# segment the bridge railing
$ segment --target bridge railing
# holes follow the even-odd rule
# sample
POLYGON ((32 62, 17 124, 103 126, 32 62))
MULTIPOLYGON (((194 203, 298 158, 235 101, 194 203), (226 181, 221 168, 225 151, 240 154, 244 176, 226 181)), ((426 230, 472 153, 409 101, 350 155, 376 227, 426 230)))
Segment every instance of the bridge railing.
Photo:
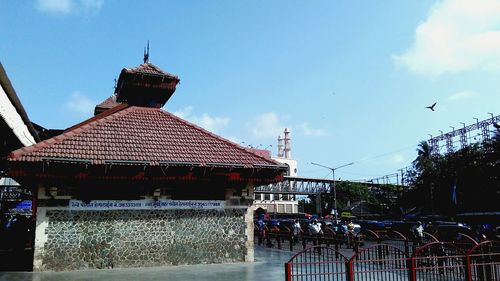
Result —
POLYGON ((333 184, 333 180, 292 177, 285 177, 283 181, 271 184, 254 187, 254 193, 269 193, 292 194, 309 194, 328 193, 331 191, 333 184))

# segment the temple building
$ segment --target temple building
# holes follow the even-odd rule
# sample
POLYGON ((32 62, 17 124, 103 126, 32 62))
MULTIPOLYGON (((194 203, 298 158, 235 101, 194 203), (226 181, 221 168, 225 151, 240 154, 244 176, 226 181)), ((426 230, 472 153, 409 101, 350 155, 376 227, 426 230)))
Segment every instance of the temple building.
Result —
POLYGON ((33 267, 35 271, 123 267, 133 267, 253 261, 253 187, 280 181, 287 170, 286 166, 205 130, 161 109, 175 91, 180 79, 176 76, 163 71, 145 58, 144 63, 134 68, 126 68, 121 71, 114 94, 95 108, 95 116, 65 130, 61 134, 11 152, 7 159, 7 175, 33 191, 36 220, 33 267))

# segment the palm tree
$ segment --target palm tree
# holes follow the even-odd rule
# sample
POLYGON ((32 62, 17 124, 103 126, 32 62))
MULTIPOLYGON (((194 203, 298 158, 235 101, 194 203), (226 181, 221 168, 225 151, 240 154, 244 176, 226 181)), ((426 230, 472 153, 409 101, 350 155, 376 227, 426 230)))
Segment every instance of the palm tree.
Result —
POLYGON ((427 141, 421 141, 418 146, 417 151, 417 157, 413 162, 413 164, 417 171, 420 175, 428 174, 432 172, 434 165, 434 158, 432 154, 433 152, 432 148, 428 143, 427 141))
POLYGON ((415 199, 422 202, 416 203, 422 207, 428 205, 434 214, 434 186, 436 182, 436 178, 437 176, 436 172, 437 162, 438 158, 433 155, 433 150, 427 141, 421 141, 418 146, 417 151, 417 158, 413 162, 414 167, 416 171, 415 186, 416 190, 415 199))
POLYGON ((409 177, 413 187, 404 197, 404 204, 408 206, 415 206, 430 207, 431 210, 449 214, 466 211, 500 211, 498 204, 500 198, 500 129, 488 140, 481 143, 476 143, 445 155, 435 155, 431 146, 425 141, 420 142, 417 149, 417 156, 413 163, 413 168, 409 177), (458 191, 458 204, 452 200, 453 193, 458 191))

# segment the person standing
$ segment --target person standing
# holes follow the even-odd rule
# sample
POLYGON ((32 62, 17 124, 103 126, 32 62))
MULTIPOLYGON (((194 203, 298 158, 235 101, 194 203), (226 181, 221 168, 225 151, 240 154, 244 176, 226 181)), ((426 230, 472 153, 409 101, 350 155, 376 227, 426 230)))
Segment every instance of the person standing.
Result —
POLYGON ((312 223, 309 226, 309 233, 312 237, 313 241, 313 245, 318 245, 320 241, 319 240, 320 237, 323 233, 321 226, 315 218, 312 223))
POLYGON ((424 234, 423 236, 424 228, 421 222, 419 220, 416 225, 414 227, 413 231, 415 236, 420 244, 424 243, 423 242, 424 234))
POLYGON ((293 227, 292 225, 293 231, 293 240, 296 244, 298 241, 299 234, 300 236, 302 232, 301 226, 298 220, 296 219, 294 222, 293 227))
POLYGON ((259 218, 258 222, 257 220, 258 236, 258 245, 261 245, 263 242, 264 237, 265 239, 265 225, 263 219, 259 218))

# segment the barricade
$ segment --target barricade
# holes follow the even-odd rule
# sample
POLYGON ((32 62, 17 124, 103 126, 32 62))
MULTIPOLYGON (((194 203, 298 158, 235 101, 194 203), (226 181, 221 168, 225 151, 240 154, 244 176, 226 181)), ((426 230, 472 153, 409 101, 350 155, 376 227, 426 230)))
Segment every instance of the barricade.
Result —
POLYGON ((294 246, 299 243, 302 244, 302 248, 305 249, 309 246, 326 245, 327 247, 332 246, 338 251, 344 244, 346 248, 351 248, 355 251, 361 246, 363 245, 364 234, 355 235, 352 233, 344 234, 335 232, 332 228, 328 226, 323 229, 324 234, 316 235, 311 235, 308 230, 302 231, 300 235, 296 237, 291 229, 287 225, 264 226, 261 231, 255 223, 254 228, 254 236, 259 245, 264 245, 268 247, 275 247, 279 249, 285 248, 289 248, 290 252, 294 250, 294 246), (284 246, 283 243, 289 244, 284 246))
POLYGON ((451 237, 442 238, 438 241, 443 242, 445 242, 450 243, 463 250, 466 252, 473 248, 474 247, 478 244, 476 240, 468 235, 467 235, 463 233, 459 232, 455 235, 451 237))
MULTIPOLYGON (((403 250, 408 256, 412 256, 416 249, 426 244, 433 242, 438 242, 437 238, 432 235, 428 233, 424 232, 422 238, 412 237, 407 237, 400 232, 394 230, 374 231, 369 229, 365 229, 358 233, 355 238, 353 248, 357 253, 361 249, 364 241, 370 242, 378 244, 387 244, 403 250)), ((472 246, 468 248, 469 250, 472 246)))
POLYGON ((467 266, 466 252, 462 249, 453 244, 442 242, 432 242, 417 249, 412 258, 411 270, 412 280, 465 280, 467 266))
POLYGON ((486 241, 474 246, 471 250, 465 251, 462 244, 456 245, 452 243, 438 242, 432 242, 418 248, 411 257, 403 250, 393 245, 377 244, 360 250, 349 260, 334 249, 321 246, 317 246, 305 249, 294 256, 285 266, 286 280, 343 280, 347 281, 366 280, 394 280, 398 281, 408 280, 412 281, 423 280, 431 281, 436 280, 492 281, 500 279, 500 243, 496 242, 486 241))
POLYGON ((485 241, 485 242, 480 243, 471 249, 467 254, 467 262, 468 268, 467 277, 467 281, 479 281, 500 280, 500 242, 485 241))
POLYGON ((399 249, 403 251, 409 256, 412 254, 412 249, 411 245, 415 245, 415 241, 413 241, 409 239, 400 232, 393 230, 389 230, 385 231, 380 231, 376 232, 379 237, 377 243, 380 244, 385 244, 390 245, 399 249))
POLYGON ((353 249, 355 253, 359 252, 359 251, 366 241, 366 243, 371 243, 371 242, 379 244, 382 242, 381 238, 375 231, 368 229, 363 229, 358 233, 354 236, 353 245, 353 249))
POLYGON ((286 281, 319 280, 317 281, 329 280, 334 281, 347 280, 347 269, 346 267, 348 260, 347 258, 331 248, 322 246, 314 246, 305 249, 291 258, 289 262, 285 263, 285 271, 286 281))
POLYGON ((292 231, 289 227, 282 225, 278 225, 280 226, 275 226, 271 228, 269 234, 270 240, 273 239, 275 240, 278 249, 282 249, 282 243, 289 242, 289 247, 290 251, 293 251, 293 246, 296 241, 294 241, 294 236, 292 231))
POLYGON ((387 280, 404 281, 409 280, 409 275, 408 268, 410 259, 408 255, 403 251, 393 246, 385 244, 378 244, 361 250, 351 258, 348 265, 349 269, 350 280, 387 280))

